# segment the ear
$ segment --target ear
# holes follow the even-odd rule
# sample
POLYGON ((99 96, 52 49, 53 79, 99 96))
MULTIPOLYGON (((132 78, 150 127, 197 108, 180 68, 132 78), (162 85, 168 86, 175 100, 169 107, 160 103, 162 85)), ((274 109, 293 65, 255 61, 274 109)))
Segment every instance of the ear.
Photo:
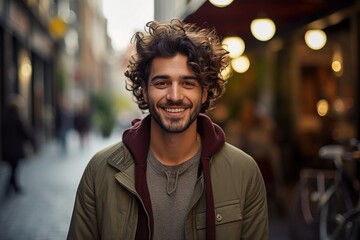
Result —
POLYGON ((208 88, 202 88, 202 104, 205 103, 206 99, 207 101, 208 93, 208 88))
POLYGON ((147 89, 143 83, 142 87, 142 91, 143 97, 145 102, 148 103, 148 100, 147 89))

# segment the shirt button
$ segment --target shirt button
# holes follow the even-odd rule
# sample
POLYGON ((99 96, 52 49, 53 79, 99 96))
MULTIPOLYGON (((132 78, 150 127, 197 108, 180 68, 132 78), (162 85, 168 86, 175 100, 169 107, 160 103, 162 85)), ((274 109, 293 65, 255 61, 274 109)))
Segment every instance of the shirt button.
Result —
POLYGON ((223 221, 222 220, 223 218, 221 214, 217 214, 216 217, 217 222, 223 221))

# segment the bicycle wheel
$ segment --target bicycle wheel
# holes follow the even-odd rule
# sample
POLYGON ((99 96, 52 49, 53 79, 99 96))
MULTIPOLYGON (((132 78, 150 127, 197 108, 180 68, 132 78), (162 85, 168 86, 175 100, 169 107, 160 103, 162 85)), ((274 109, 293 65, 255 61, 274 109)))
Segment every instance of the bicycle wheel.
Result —
POLYGON ((339 224, 339 217, 343 214, 348 211, 348 207, 346 206, 347 198, 347 192, 338 185, 334 185, 323 195, 320 203, 319 220, 319 234, 320 240, 325 240, 332 239, 335 230, 339 224))
POLYGON ((292 207, 290 213, 290 219, 289 217, 291 239, 315 239, 315 231, 314 233, 316 211, 317 207, 318 195, 316 180, 315 178, 304 178, 306 179, 301 179, 297 187, 293 200, 292 207))
POLYGON ((359 204, 357 208, 353 209, 347 213, 340 219, 338 219, 340 223, 339 223, 332 236, 332 240, 339 240, 343 239, 352 240, 359 240, 360 238, 360 201, 359 204))

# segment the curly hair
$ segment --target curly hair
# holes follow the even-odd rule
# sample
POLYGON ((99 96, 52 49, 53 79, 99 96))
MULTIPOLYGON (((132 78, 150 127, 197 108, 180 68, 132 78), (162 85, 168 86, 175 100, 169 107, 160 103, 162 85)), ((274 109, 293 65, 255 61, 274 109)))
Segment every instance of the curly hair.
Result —
POLYGON ((127 77, 126 82, 126 89, 132 92, 139 107, 143 111, 149 108, 144 99, 142 88, 147 86, 149 73, 152 61, 155 57, 169 57, 174 56, 179 53, 187 56, 189 66, 192 70, 202 86, 208 88, 208 97, 201 107, 201 112, 206 112, 212 109, 215 100, 222 96, 225 90, 226 80, 220 73, 228 66, 229 62, 228 51, 222 47, 221 42, 214 29, 211 29, 198 27, 194 24, 185 23, 177 19, 172 19, 169 24, 164 24, 153 21, 146 23, 145 32, 138 32, 134 34, 132 41, 135 45, 136 53, 131 56, 125 75, 127 77))

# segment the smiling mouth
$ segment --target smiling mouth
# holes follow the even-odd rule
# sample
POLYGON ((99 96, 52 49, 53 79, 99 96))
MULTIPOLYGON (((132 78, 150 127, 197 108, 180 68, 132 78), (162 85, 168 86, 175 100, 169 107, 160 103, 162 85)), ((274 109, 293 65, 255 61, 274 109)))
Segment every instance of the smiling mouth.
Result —
POLYGON ((171 113, 179 113, 185 111, 185 108, 164 108, 165 111, 171 113))

